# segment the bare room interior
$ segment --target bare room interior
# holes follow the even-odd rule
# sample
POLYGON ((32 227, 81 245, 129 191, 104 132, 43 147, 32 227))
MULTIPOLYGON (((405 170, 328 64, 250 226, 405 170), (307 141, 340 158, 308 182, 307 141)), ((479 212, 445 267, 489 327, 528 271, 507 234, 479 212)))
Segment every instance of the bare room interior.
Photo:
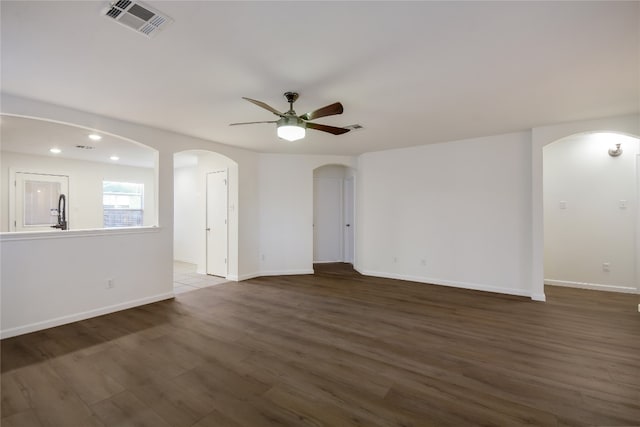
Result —
POLYGON ((640 426, 640 1, 518 2, 419 2, 35 1, 0 1, 0 283, 1 423, 2 427, 87 426, 460 426, 465 425, 640 426))

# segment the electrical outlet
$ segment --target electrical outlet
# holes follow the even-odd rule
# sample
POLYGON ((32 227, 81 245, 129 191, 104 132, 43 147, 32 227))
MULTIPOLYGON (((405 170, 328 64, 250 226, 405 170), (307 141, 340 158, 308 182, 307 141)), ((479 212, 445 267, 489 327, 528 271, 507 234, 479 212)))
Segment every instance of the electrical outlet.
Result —
POLYGON ((265 255, 263 254, 261 254, 261 261, 265 261, 265 255))
POLYGON ((393 262, 396 263, 398 262, 398 258, 397 257, 393 257, 393 262))
POLYGON ((627 200, 619 200, 619 208, 622 209, 626 209, 628 207, 627 200))
POLYGON ((426 259, 421 259, 420 264, 422 266, 426 266, 427 262, 426 264, 426 259))
POLYGON ((605 272, 610 272, 610 263, 608 262, 606 262, 602 264, 602 270, 605 272))
POLYGON ((114 283, 113 279, 108 279, 107 282, 106 288, 109 289, 115 288, 114 287, 114 283))

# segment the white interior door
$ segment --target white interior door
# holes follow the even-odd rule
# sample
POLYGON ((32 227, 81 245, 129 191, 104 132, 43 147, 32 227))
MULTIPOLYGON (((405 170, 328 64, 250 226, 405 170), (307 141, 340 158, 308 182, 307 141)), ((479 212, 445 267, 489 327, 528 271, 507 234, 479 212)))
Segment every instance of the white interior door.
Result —
POLYGON ((314 182, 314 262, 341 262, 343 259, 343 180, 336 178, 318 178, 314 182))
POLYGON ((61 194, 66 195, 66 214, 67 222, 70 223, 69 212, 69 181, 68 176, 19 172, 12 173, 14 182, 13 195, 10 199, 14 205, 10 207, 10 231, 56 231, 51 226, 57 224, 58 216, 58 201, 61 194))
POLYGON ((227 271, 228 247, 227 242, 228 238, 227 219, 228 190, 227 171, 218 171, 207 174, 206 220, 206 251, 207 265, 206 270, 207 274, 225 277, 227 276, 227 271))
POLYGON ((344 180, 344 230, 343 228, 344 236, 344 262, 353 264, 354 260, 354 202, 354 177, 350 177, 344 180))

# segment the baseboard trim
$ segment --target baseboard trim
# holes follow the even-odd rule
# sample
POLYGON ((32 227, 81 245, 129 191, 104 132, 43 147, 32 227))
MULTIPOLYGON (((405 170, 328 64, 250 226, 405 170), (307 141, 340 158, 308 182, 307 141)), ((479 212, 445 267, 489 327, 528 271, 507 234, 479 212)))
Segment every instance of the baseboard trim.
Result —
POLYGON ((37 322, 0 331, 0 338, 3 339, 25 334, 62 325, 95 317, 115 312, 164 300, 174 298, 174 292, 169 292, 156 295, 109 306, 73 314, 39 322, 37 322))
POLYGON ((314 270, 312 269, 301 269, 299 270, 290 270, 270 271, 260 272, 259 276, 268 276, 289 275, 305 275, 314 274, 314 270))
POLYGON ((535 293, 531 295, 531 299, 535 301, 546 302, 546 296, 544 293, 540 294, 537 294, 535 293))
POLYGON ((228 280, 237 282, 250 279, 253 278, 258 277, 261 275, 258 273, 248 273, 250 274, 238 275, 233 274, 227 275, 226 279, 228 280))
POLYGON ((314 269, 301 269, 299 270, 289 270, 267 271, 257 272, 241 275, 240 276, 234 275, 228 275, 226 279, 237 282, 250 279, 265 276, 275 276, 284 275, 282 276, 291 275, 303 275, 314 274, 314 269))
POLYGON ((623 286, 598 284, 585 282, 568 281, 562 280, 549 279, 545 279, 544 283, 548 285, 583 289, 603 291, 612 292, 623 293, 636 294, 640 294, 640 292, 637 288, 623 286))
MULTIPOLYGON (((406 275, 365 270, 355 270, 362 274, 368 276, 387 278, 430 284, 453 287, 465 289, 496 293, 519 296, 534 298, 530 291, 526 290, 511 288, 503 288, 489 285, 465 282, 451 281, 434 278, 415 276, 406 275)), ((539 298, 539 295, 534 295, 539 298)))

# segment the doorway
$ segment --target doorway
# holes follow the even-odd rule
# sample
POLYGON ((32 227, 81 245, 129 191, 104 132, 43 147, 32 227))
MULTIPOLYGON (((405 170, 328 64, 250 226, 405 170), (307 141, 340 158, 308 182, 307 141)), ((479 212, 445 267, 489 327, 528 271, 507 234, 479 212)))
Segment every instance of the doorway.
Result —
POLYGON ((206 197, 206 273, 210 275, 226 277, 228 273, 227 263, 228 255, 228 215, 227 211, 228 207, 228 173, 226 169, 207 173, 206 197))
MULTIPOLYGON (((10 195, 11 207, 10 205, 9 230, 14 231, 53 231, 52 226, 58 223, 58 203, 61 195, 65 195, 67 202, 69 198, 69 177, 64 175, 58 175, 12 171, 11 175, 14 182, 13 191, 10 195)), ((67 223, 69 223, 68 210, 65 205, 67 216, 67 223)))
POLYGON ((325 165, 314 170, 313 246, 313 263, 328 263, 337 262, 354 263, 354 232, 355 228, 354 216, 355 174, 353 170, 341 165, 325 165))
POLYGON ((355 242, 355 234, 354 232, 355 226, 354 222, 355 218, 355 176, 348 176, 344 181, 344 222, 345 227, 344 232, 345 232, 344 245, 344 262, 352 264, 354 263, 355 242))
POLYGON ((638 251, 637 228, 639 223, 637 206, 638 198, 638 182, 637 158, 640 148, 639 139, 615 133, 597 132, 568 136, 543 147, 544 281, 547 285, 626 293, 636 293, 638 289, 638 251), (614 151, 616 144, 621 144, 622 151, 618 154, 614 151))
POLYGON ((179 285, 183 287, 207 283, 219 279, 212 276, 219 276, 229 280, 238 280, 238 185, 239 177, 238 164, 226 156, 206 150, 188 150, 174 154, 174 221, 173 225, 174 239, 174 293, 179 285))

